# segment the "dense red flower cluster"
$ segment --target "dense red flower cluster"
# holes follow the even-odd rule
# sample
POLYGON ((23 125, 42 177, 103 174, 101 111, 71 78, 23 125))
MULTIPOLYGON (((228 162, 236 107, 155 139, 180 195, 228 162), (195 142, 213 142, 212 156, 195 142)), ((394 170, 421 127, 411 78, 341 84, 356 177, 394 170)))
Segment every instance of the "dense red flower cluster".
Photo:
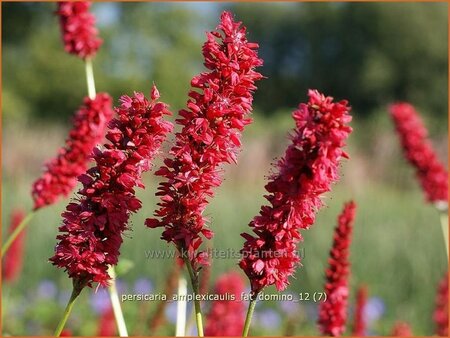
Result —
POLYGON ((221 164, 235 162, 240 143, 240 136, 245 126, 251 122, 249 115, 252 108, 253 92, 256 88, 254 83, 263 77, 253 69, 263 63, 257 56, 257 44, 247 42, 246 31, 240 22, 234 22, 231 14, 225 11, 221 16, 221 22, 216 31, 207 33, 207 40, 203 47, 204 65, 211 71, 202 73, 192 79, 191 85, 201 91, 190 90, 186 110, 181 110, 177 123, 182 126, 182 130, 176 134, 176 142, 170 151, 171 157, 164 160, 164 165, 155 173, 166 178, 159 186, 157 195, 161 197, 160 209, 155 212, 156 218, 146 219, 146 225, 151 228, 164 227, 162 239, 174 243, 180 252, 186 252, 194 270, 198 272, 198 264, 207 264, 207 254, 198 250, 204 238, 210 239, 214 234, 206 226, 206 220, 203 214, 209 199, 213 194, 213 188, 221 185, 221 164))
POLYGON ((110 122, 106 137, 110 142, 102 148, 94 147, 95 166, 79 177, 83 187, 78 193, 78 198, 75 202, 69 203, 63 215, 63 224, 59 229, 61 233, 57 238, 59 242, 55 254, 50 260, 59 267, 65 268, 71 278, 83 286, 97 282, 105 286, 110 278, 107 271, 109 265, 117 264, 123 232, 128 229, 127 225, 130 214, 141 208, 141 201, 135 197, 135 187, 145 187, 141 181, 141 173, 150 169, 151 161, 158 151, 167 133, 172 130, 172 124, 163 119, 163 115, 170 114, 165 104, 156 101, 159 97, 158 91, 153 87, 150 101, 146 99, 142 93, 135 93, 133 97, 121 96, 121 106, 115 109, 118 116, 110 122))
POLYGON ((448 273, 446 273, 439 285, 436 300, 436 307, 434 312, 433 317, 436 327, 436 335, 448 337, 448 320, 449 316, 448 307, 448 273))
POLYGON ((411 329, 408 323, 401 321, 397 321, 392 329, 392 331, 391 336, 398 337, 409 337, 413 336, 412 330, 411 329))
MULTIPOLYGON (((2 266, 3 274, 3 280, 10 283, 14 282, 20 274, 23 265, 24 249, 25 231, 22 231, 11 245, 4 258, 2 266)), ((24 212, 21 210, 13 210, 11 217, 11 221, 9 231, 10 235, 20 224, 25 216, 24 212)))
POLYGON ((358 288, 356 298, 356 304, 354 314, 353 336, 365 336, 366 332, 366 323, 364 314, 364 310, 367 302, 367 289, 364 285, 358 288))
POLYGON ((66 196, 73 190, 77 183, 77 177, 85 172, 94 147, 100 142, 104 136, 106 127, 113 115, 112 104, 112 99, 107 93, 100 93, 93 99, 86 97, 82 105, 76 113, 73 122, 73 126, 63 148, 59 150, 58 155, 46 164, 44 173, 33 183, 32 195, 34 202, 34 210, 54 203, 62 196, 66 196))
POLYGON ((345 330, 345 326, 347 317, 347 303, 349 291, 348 288, 348 279, 350 271, 349 254, 353 224, 356 212, 356 204, 352 201, 345 204, 344 208, 338 219, 338 224, 335 230, 333 245, 330 252, 329 267, 326 271, 326 281, 324 289, 327 296, 326 301, 320 304, 318 324, 321 333, 325 335, 337 336, 342 335, 345 330))
POLYGON ((92 3, 84 1, 69 1, 65 2, 58 2, 58 9, 56 12, 60 19, 60 24, 65 50, 69 53, 74 54, 83 59, 94 56, 101 45, 102 41, 98 36, 98 31, 95 25, 95 16, 88 11, 92 3))
POLYGON ((308 92, 309 100, 308 104, 300 104, 298 109, 293 114, 296 125, 292 138, 292 142, 286 151, 285 156, 278 163, 278 173, 272 175, 270 182, 265 187, 269 195, 265 196, 271 206, 262 206, 260 212, 249 225, 253 229, 254 235, 246 233, 242 234, 246 241, 242 250, 243 258, 240 262, 240 267, 245 271, 251 283, 251 288, 254 295, 261 291, 266 286, 275 284, 278 290, 284 290, 289 283, 287 278, 292 275, 300 259, 297 254, 297 245, 302 239, 299 229, 307 229, 315 222, 315 213, 322 205, 320 198, 322 194, 330 190, 331 184, 339 179, 338 168, 341 158, 348 156, 342 149, 348 136, 352 129, 347 125, 351 120, 346 100, 335 103, 331 97, 326 97, 313 89, 308 92))
POLYGON ((205 336, 240 336, 243 330, 245 313, 245 303, 240 299, 245 287, 244 281, 240 274, 236 272, 230 272, 222 275, 217 281, 214 292, 216 294, 230 297, 234 296, 235 300, 218 300, 213 302, 207 317, 207 325, 205 331, 205 336))
POLYGON ((389 109, 401 142, 405 156, 410 163, 415 167, 417 176, 421 184, 428 201, 435 203, 438 207, 442 204, 446 208, 448 203, 448 173, 444 166, 439 160, 428 137, 428 133, 418 113, 410 103, 397 103, 392 105, 389 109))

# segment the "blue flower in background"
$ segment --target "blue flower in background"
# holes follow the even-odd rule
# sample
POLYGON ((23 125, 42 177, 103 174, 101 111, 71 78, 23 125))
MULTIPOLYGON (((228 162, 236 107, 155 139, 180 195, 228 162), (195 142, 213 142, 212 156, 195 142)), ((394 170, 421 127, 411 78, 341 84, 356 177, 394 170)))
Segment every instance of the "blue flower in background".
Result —
POLYGON ((71 294, 71 292, 67 291, 62 291, 59 295, 58 300, 59 304, 65 307, 67 304, 70 298, 71 294))
POLYGON ((57 293, 57 288, 54 282, 53 282, 49 280, 44 280, 38 285, 37 292, 37 297, 40 299, 52 299, 56 297, 57 293))
POLYGON ((165 309, 165 313, 166 317, 170 323, 174 324, 176 323, 177 315, 177 302, 172 302, 168 303, 165 309))
POLYGON ((369 324, 373 322, 378 320, 384 314, 385 310, 385 305, 382 299, 378 297, 371 297, 366 304, 364 308, 364 317, 367 324, 369 324))
POLYGON ((281 316, 275 310, 271 309, 266 309, 256 313, 256 317, 259 324, 262 328, 267 329, 271 329, 279 327, 281 322, 281 316))
POLYGON ((97 291, 92 293, 90 299, 90 304, 94 311, 98 314, 102 314, 106 312, 110 307, 111 305, 107 289, 103 288, 99 288, 97 291))
POLYGON ((140 278, 136 280, 134 284, 134 292, 137 294, 146 294, 150 293, 154 290, 153 285, 153 284, 149 279, 145 278, 140 278))
POLYGON ((299 303, 295 301, 298 297, 297 297, 293 294, 291 294, 294 301, 280 301, 279 304, 280 308, 284 314, 288 315, 289 316, 297 315, 299 311, 300 307, 299 303))

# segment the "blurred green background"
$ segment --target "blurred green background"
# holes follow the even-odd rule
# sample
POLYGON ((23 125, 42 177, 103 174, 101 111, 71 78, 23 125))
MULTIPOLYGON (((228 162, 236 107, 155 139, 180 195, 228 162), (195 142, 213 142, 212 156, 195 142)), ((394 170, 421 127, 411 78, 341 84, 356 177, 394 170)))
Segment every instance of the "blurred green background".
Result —
MULTIPOLYGON (((93 8, 104 43, 94 61, 97 90, 111 93, 116 103, 120 95, 140 91, 148 93, 153 81, 174 113, 184 106, 191 77, 203 70, 201 48, 206 32, 215 28, 222 9, 230 9, 248 28, 249 40, 259 43, 264 65, 260 70, 267 78, 259 83, 254 103, 254 123, 247 128, 238 165, 225 167, 225 180, 207 210, 215 234, 213 246, 220 249, 240 249, 243 241, 239 235, 264 202, 264 182, 272 162, 283 153, 292 124, 290 113, 306 96, 307 88, 315 88, 338 99, 348 99, 353 108, 353 131, 347 149, 352 158, 342 165, 342 179, 325 198, 327 206, 320 211, 315 226, 304 232, 304 260, 287 292, 320 292, 336 218, 344 202, 352 198, 359 204, 352 248, 351 304, 359 284, 367 284, 371 298, 366 313, 371 322, 367 334, 388 335, 395 320, 408 321, 416 335, 433 335, 432 315, 437 284, 447 267, 437 211, 425 202, 412 170, 405 162, 386 109, 391 101, 406 100, 414 104, 422 115, 439 156, 447 164, 448 60, 447 3, 110 3, 94 3, 93 8)), ((84 67, 80 60, 64 52, 52 3, 2 3, 2 112, 3 132, 2 231, 5 236, 12 208, 31 209, 30 185, 38 176, 44 162, 54 156, 70 127, 70 118, 86 94, 84 67)), ((13 284, 3 283, 3 335, 47 335, 52 334, 71 285, 65 274, 46 262, 52 254, 61 213, 67 204, 66 200, 38 212, 27 233, 25 261, 20 278, 13 284)), ((149 172, 146 190, 138 192, 144 207, 132 220, 133 230, 126 235, 121 257, 134 262, 134 267, 120 277, 122 292, 134 292, 139 282, 155 292, 163 290, 172 261, 146 259, 145 250, 171 248, 159 240, 160 230, 145 229, 142 221, 155 210, 157 179, 149 172)), ((289 333, 300 335, 318 335, 315 325, 317 303, 301 302, 288 309, 280 304, 259 303, 253 334, 278 335, 289 333), (291 316, 295 325, 291 331, 291 316)), ((92 289, 82 294, 68 325, 75 335, 95 335, 100 314, 92 289)), ((147 324, 156 304, 124 303, 125 315, 131 334, 151 334, 147 324)), ((211 286, 218 275, 236 267, 236 259, 218 259, 213 262, 211 286)), ((156 334, 174 334, 170 306, 167 312, 167 324, 156 334)), ((347 333, 351 332, 352 305, 347 333)))

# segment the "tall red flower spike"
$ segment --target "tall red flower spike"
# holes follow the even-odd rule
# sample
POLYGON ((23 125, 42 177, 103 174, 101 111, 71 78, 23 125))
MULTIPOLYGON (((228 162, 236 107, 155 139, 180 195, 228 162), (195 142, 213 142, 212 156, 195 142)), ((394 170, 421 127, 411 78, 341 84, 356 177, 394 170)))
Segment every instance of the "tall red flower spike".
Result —
POLYGON ((408 323, 401 321, 397 321, 394 326, 392 330, 391 336, 398 337, 409 337, 413 336, 412 330, 411 329, 408 323))
POLYGON ((410 103, 396 103, 389 107, 390 113, 392 117, 403 148, 404 153, 406 158, 416 170, 416 175, 420 183, 428 201, 433 203, 440 208, 447 208, 448 204, 448 173, 444 166, 439 160, 428 137, 428 133, 418 113, 410 103))
POLYGON ((76 113, 73 122, 73 126, 65 143, 64 147, 60 149, 56 157, 46 164, 45 171, 33 184, 32 195, 34 202, 34 210, 53 204, 62 196, 68 196, 70 192, 74 189, 77 183, 77 177, 86 171, 93 149, 103 138, 108 123, 113 116, 112 103, 112 99, 107 93, 98 93, 94 99, 86 97, 83 104, 76 113))
POLYGON ((239 264, 250 280, 253 297, 265 287, 274 284, 279 291, 285 289, 289 283, 288 278, 293 275, 300 259, 297 253, 297 243, 302 240, 300 229, 307 229, 315 222, 315 214, 322 205, 321 195, 331 190, 331 184, 339 180, 338 169, 341 157, 349 157, 342 149, 349 134, 352 130, 348 125, 351 120, 347 101, 333 102, 332 97, 326 97, 315 90, 309 90, 309 103, 300 105, 293 115, 296 125, 291 138, 291 143, 282 159, 277 162, 278 173, 273 174, 265 187, 268 193, 265 197, 271 205, 262 206, 259 215, 255 217, 249 225, 255 234, 244 233, 245 242, 242 251, 243 257, 239 264))
POLYGON ((448 271, 441 281, 438 287, 438 290, 436 298, 436 305, 433 317, 436 327, 436 335, 448 337, 448 323, 449 319, 448 302, 448 271))
POLYGON ((356 303, 354 317, 353 333, 351 334, 354 336, 365 336, 366 332, 366 324, 365 320, 364 311, 367 301, 367 287, 363 286, 360 286, 357 291, 356 299, 356 303))
POLYGON ((172 124, 163 119, 163 115, 170 115, 165 104, 157 101, 159 94, 155 86, 153 87, 150 101, 146 99, 142 93, 134 93, 133 97, 121 96, 121 106, 115 109, 118 116, 110 122, 106 138, 111 142, 104 145, 104 148, 96 147, 93 153, 95 165, 79 178, 84 187, 79 190, 77 200, 69 204, 63 214, 63 224, 59 229, 61 234, 56 237, 59 241, 51 261, 55 265, 66 270, 71 278, 82 287, 96 282, 106 286, 110 277, 107 271, 109 265, 117 265, 119 252, 122 241, 122 233, 128 229, 127 225, 130 215, 140 209, 142 203, 135 197, 135 186, 144 188, 141 178, 142 173, 150 169, 152 160, 157 153, 168 132, 172 131, 172 124))
POLYGON ((320 330, 323 335, 339 336, 344 333, 347 316, 347 303, 349 291, 348 288, 348 280, 350 271, 349 254, 353 224, 356 212, 356 204, 352 201, 345 205, 343 210, 338 219, 338 224, 335 230, 333 245, 330 252, 329 267, 326 271, 326 275, 325 292, 327 297, 325 302, 320 304, 318 324, 320 330))
POLYGON ((207 325, 205 331, 205 336, 240 336, 243 330, 245 313, 245 305, 241 298, 241 296, 245 289, 244 281, 240 274, 236 272, 230 272, 222 275, 217 281, 214 292, 222 298, 229 297, 234 297, 234 300, 224 299, 220 299, 213 302, 207 317, 207 325))
POLYGON ((112 307, 109 307, 107 310, 102 313, 99 319, 99 322, 97 332, 97 336, 102 337, 113 337, 117 335, 117 327, 114 314, 112 307))
POLYGON ((58 9, 55 13, 59 16, 62 35, 65 51, 78 56, 83 59, 94 56, 101 45, 102 41, 98 36, 98 31, 95 25, 95 16, 88 11, 92 3, 84 1, 68 1, 66 2, 58 2, 58 9))
MULTIPOLYGON (((4 281, 8 283, 13 283, 19 276, 23 265, 24 249, 25 233, 23 230, 18 236, 11 246, 9 250, 6 254, 2 265, 3 275, 4 281)), ((23 220, 25 216, 24 212, 18 209, 12 211, 11 217, 11 221, 9 231, 10 235, 23 220)))
POLYGON ((235 162, 240 145, 241 131, 252 121, 249 117, 252 107, 252 93, 256 88, 254 82, 263 76, 255 71, 255 67, 262 65, 262 60, 258 58, 256 50, 258 45, 247 41, 245 28, 238 22, 234 22, 231 13, 225 11, 221 16, 221 22, 215 31, 207 33, 207 40, 203 47, 204 64, 210 71, 199 74, 192 79, 191 86, 198 89, 189 91, 188 109, 179 111, 181 118, 176 121, 183 128, 176 136, 176 142, 170 151, 171 157, 164 160, 164 164, 155 174, 166 178, 159 186, 157 195, 162 197, 158 209, 155 213, 156 218, 147 218, 146 225, 151 228, 164 227, 162 239, 174 243, 180 253, 186 253, 194 270, 198 272, 198 264, 207 264, 207 253, 198 251, 204 237, 210 239, 214 233, 206 225, 207 220, 203 215, 209 198, 213 196, 213 188, 221 185, 221 164, 235 162))

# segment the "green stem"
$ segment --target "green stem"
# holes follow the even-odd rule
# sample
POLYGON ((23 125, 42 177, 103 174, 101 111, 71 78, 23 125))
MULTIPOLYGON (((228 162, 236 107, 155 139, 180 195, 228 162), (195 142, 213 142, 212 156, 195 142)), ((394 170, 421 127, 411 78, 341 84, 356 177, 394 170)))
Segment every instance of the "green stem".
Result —
POLYGON ((254 296, 253 296, 249 304, 249 305, 245 321, 243 332, 242 336, 247 338, 250 327, 251 321, 254 311, 257 300, 257 295, 256 295, 254 296))
POLYGON ((34 210, 27 215, 15 229, 11 234, 2 247, 1 254, 2 258, 19 235, 25 228, 34 215, 35 214, 34 210))
POLYGON ((447 212, 441 212, 440 215, 441 224, 444 240, 446 248, 446 253, 447 261, 449 258, 449 241, 448 214, 447 212))
POLYGON ((117 289, 116 284, 116 275, 114 267, 110 265, 109 272, 111 279, 110 285, 108 288, 114 314, 116 323, 120 337, 128 337, 128 334, 126 325, 121 307, 120 303, 117 289))
MULTIPOLYGON (((192 287, 194 292, 194 298, 195 316, 198 333, 199 338, 204 336, 203 326, 202 315, 201 311, 200 300, 196 299, 196 295, 200 294, 199 293, 199 285, 198 276, 193 270, 191 263, 187 257, 183 257, 188 270, 191 282, 192 287)), ((185 254, 182 255, 185 256, 185 254)))
POLYGON ((67 321, 70 315, 73 306, 75 301, 83 289, 75 286, 75 283, 74 286, 71 296, 65 309, 64 312, 63 316, 58 324, 58 325, 55 331, 54 336, 59 337, 64 328, 67 321))
POLYGON ((85 66, 87 85, 88 91, 88 95, 90 99, 94 99, 96 95, 95 83, 93 69, 92 61, 90 58, 86 58, 85 61, 85 66))

